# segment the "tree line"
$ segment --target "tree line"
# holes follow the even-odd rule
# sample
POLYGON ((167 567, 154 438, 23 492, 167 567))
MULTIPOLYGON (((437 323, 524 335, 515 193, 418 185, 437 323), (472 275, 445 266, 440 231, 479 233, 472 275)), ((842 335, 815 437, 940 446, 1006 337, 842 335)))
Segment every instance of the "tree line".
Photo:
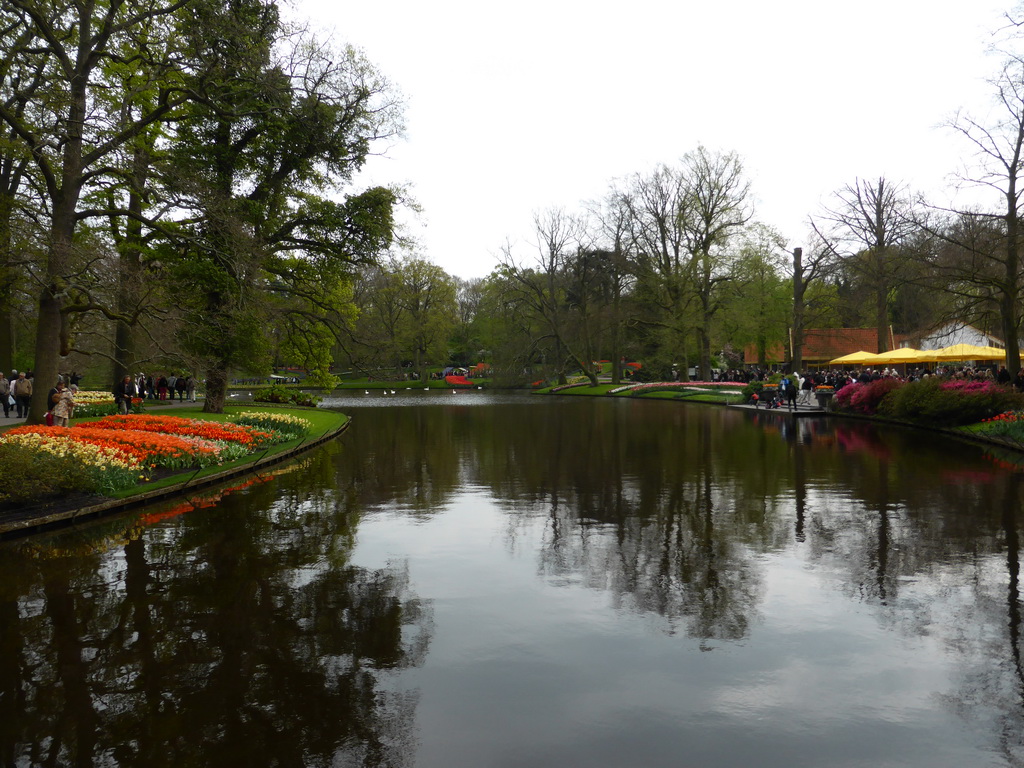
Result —
MULTIPOLYGON (((621 380, 623 360, 640 359, 655 376, 694 369, 705 380, 714 365, 739 366, 744 348, 752 344, 762 362, 773 344, 783 343, 794 368, 802 368, 802 332, 809 327, 876 327, 882 352, 891 334, 919 331, 951 319, 976 325, 1005 340, 1011 374, 1018 370, 1021 310, 1020 181, 1024 140, 1024 60, 1014 52, 1017 25, 1010 23, 1000 71, 990 84, 998 109, 982 120, 958 113, 947 126, 965 140, 965 168, 958 180, 977 191, 971 206, 943 206, 886 177, 853 179, 809 218, 810 240, 797 249, 757 216, 740 154, 698 146, 673 162, 617 180, 580 210, 539 209, 528 245, 506 243, 490 276, 462 281, 420 256, 396 225, 395 210, 406 201, 400 188, 355 189, 353 178, 380 141, 402 133, 402 100, 387 79, 359 52, 284 21, 274 0, 6 0, 0 14, 0 366, 31 365, 42 382, 53 381, 72 359, 109 373, 109 381, 148 367, 178 367, 206 380, 208 410, 221 410, 233 373, 264 374, 274 365, 303 367, 314 383, 330 386, 339 368, 374 375, 425 375, 435 365, 489 362, 496 376, 511 383, 581 371, 596 382, 596 361, 610 360, 614 382, 621 380)), ((45 404, 34 403, 31 419, 41 421, 45 404)))
MULTIPOLYGON (((26 359, 42 382, 55 381, 68 354, 108 359, 114 380, 145 365, 181 365, 206 379, 208 410, 221 410, 231 371, 266 366, 273 338, 300 357, 312 354, 350 304, 348 275, 354 265, 375 261, 396 239, 392 213, 399 193, 387 188, 351 190, 351 181, 377 140, 401 131, 401 105, 393 88, 360 53, 284 22, 276 1, 252 0, 13 0, 0 6, 0 258, 0 360, 5 365, 26 359)), ((40 421, 46 404, 34 402, 31 419, 40 421)))

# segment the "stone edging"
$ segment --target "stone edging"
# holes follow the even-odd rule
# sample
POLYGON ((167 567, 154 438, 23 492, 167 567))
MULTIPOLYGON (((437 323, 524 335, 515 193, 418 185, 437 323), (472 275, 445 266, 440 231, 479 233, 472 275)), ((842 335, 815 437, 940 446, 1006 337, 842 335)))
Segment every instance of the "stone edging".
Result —
POLYGON ((351 423, 351 416, 343 424, 308 442, 304 442, 284 452, 205 476, 194 483, 191 479, 148 492, 121 499, 114 499, 74 510, 68 510, 36 518, 0 523, 0 540, 19 537, 51 529, 122 512, 133 508, 150 504, 180 495, 187 490, 192 491, 216 485, 240 476, 256 473, 262 469, 282 463, 334 439, 346 431, 351 423))

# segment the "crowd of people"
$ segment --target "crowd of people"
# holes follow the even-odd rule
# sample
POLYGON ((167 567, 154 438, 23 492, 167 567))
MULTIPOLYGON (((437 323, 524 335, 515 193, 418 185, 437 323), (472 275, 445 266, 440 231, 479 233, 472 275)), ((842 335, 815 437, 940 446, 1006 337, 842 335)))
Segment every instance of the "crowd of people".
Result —
MULTIPOLYGON (((176 400, 195 402, 196 398, 197 384, 195 377, 190 374, 179 375, 173 374, 150 374, 138 373, 131 382, 134 386, 130 397, 135 397, 152 400, 176 400)), ((118 388, 123 388, 132 377, 128 376, 115 388, 115 400, 118 400, 118 388)))
MULTIPOLYGON (((991 381, 1004 385, 1011 385, 1020 392, 1024 392, 1024 368, 1014 378, 1004 366, 994 366, 940 365, 932 369, 921 367, 901 371, 896 368, 865 368, 839 371, 825 370, 813 372, 809 371, 802 375, 798 372, 785 374, 779 382, 778 389, 763 403, 769 407, 813 405, 812 396, 819 387, 830 387, 837 393, 846 386, 856 383, 864 384, 883 379, 893 379, 910 382, 934 376, 954 380, 991 381)), ((727 371, 723 379, 740 382, 767 381, 772 373, 753 368, 749 371, 727 371)), ((753 402, 760 406, 759 397, 753 402)))
MULTIPOLYGON (((17 418, 24 418, 28 416, 34 392, 34 376, 32 372, 12 370, 10 380, 0 371, 0 398, 5 418, 10 418, 13 409, 17 418)), ((47 423, 66 427, 74 409, 74 397, 78 390, 78 382, 81 378, 76 374, 59 376, 57 384, 47 392, 47 423), (65 383, 67 379, 72 383, 65 383)))
POLYGON ((174 401, 176 395, 179 402, 196 402, 196 394, 197 386, 195 378, 189 374, 179 376, 175 374, 157 374, 149 375, 140 372, 134 377, 127 373, 115 386, 113 393, 118 412, 124 414, 131 413, 133 399, 166 400, 174 401))
MULTIPOLYGON (((114 400, 119 413, 130 413, 134 399, 173 400, 196 402, 197 383, 192 375, 159 374, 149 375, 140 373, 135 376, 127 375, 113 387, 114 400)), ((13 411, 16 418, 24 418, 28 416, 34 394, 34 377, 32 372, 12 370, 10 379, 0 371, 0 400, 5 418, 10 418, 13 411)), ((47 424, 66 426, 73 414, 80 375, 74 372, 70 374, 61 374, 55 386, 47 392, 47 424)))
MULTIPOLYGON (((2 404, 5 418, 9 418, 13 409, 19 419, 27 416, 33 394, 34 377, 32 371, 22 371, 12 370, 10 380, 6 377, 4 373, 0 371, 0 400, 2 404)), ((74 382, 77 390, 77 377, 74 382)))

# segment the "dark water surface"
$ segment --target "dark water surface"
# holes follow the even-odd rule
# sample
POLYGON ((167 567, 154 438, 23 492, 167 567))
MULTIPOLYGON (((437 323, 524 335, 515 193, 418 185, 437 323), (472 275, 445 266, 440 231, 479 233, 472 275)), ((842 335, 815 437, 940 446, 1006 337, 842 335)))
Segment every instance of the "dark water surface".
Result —
POLYGON ((225 492, 52 536, 0 546, 0 762, 4 766, 361 766, 599 768, 682 766, 1024 766, 1024 679, 1019 561, 1024 492, 1019 460, 928 434, 815 417, 792 423, 722 408, 674 403, 472 394, 359 395, 336 403, 355 418, 342 439, 279 471, 225 492))

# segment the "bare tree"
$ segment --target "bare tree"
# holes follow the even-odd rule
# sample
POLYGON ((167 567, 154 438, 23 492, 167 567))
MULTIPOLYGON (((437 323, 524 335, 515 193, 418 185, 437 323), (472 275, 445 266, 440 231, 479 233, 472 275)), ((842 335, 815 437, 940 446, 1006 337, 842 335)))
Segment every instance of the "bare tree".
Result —
POLYGON ((620 384, 622 375, 622 354, 623 332, 626 319, 624 311, 624 298, 634 280, 635 272, 635 251, 630 232, 630 213, 627 193, 613 187, 603 200, 590 204, 591 221, 595 224, 595 241, 599 244, 595 254, 600 262, 602 278, 600 287, 604 295, 604 303, 607 310, 607 326, 609 339, 607 350, 612 363, 612 384, 620 384))
POLYGON ((560 384, 566 382, 565 363, 571 359, 596 387, 597 379, 591 355, 584 353, 570 336, 568 315, 569 309, 566 292, 567 277, 574 257, 581 249, 585 230, 581 220, 556 207, 534 215, 534 230, 537 237, 537 256, 532 266, 521 265, 515 258, 509 245, 504 246, 501 261, 502 272, 516 288, 515 299, 527 307, 541 319, 554 345, 553 357, 560 384))
POLYGON ((792 320, 792 369, 797 372, 803 369, 802 349, 807 320, 808 304, 808 290, 816 282, 827 276, 833 265, 833 251, 824 243, 819 238, 806 253, 799 247, 792 250, 793 267, 792 271, 793 293, 792 320))
POLYGON ((710 380, 711 331, 713 319, 721 305, 719 286, 732 279, 735 251, 729 248, 731 238, 751 220, 750 183, 744 176, 741 160, 735 152, 714 153, 701 146, 683 158, 683 178, 688 202, 683 219, 683 232, 690 259, 689 267, 699 310, 697 333, 701 379, 710 380))
MULTIPOLYGON (((980 228, 970 224, 970 219, 987 220, 995 224, 1000 237, 994 248, 991 237, 958 237, 956 229, 946 230, 945 237, 959 246, 970 256, 960 274, 969 282, 982 280, 999 308, 1001 330, 1007 351, 1007 368, 1014 376, 1020 367, 1021 294, 1022 290, 1020 217, 1022 213, 1022 175, 1024 171, 1024 60, 1011 56, 993 83, 1000 114, 990 123, 982 123, 966 115, 958 114, 949 125, 974 147, 979 162, 974 172, 962 174, 963 183, 997 193, 1003 202, 998 211, 956 211, 963 233, 976 233, 980 228), (979 261, 987 262, 984 269, 977 269, 979 261)), ((982 226, 981 230, 991 233, 991 228, 982 226)))
POLYGON ((874 313, 877 332, 877 353, 889 350, 889 295, 897 279, 898 252, 916 228, 910 199, 903 185, 892 183, 883 176, 871 184, 859 178, 834 194, 835 202, 812 221, 812 226, 832 254, 845 259, 870 283, 875 300, 874 313))
POLYGON ((685 189, 685 181, 680 170, 663 164, 647 175, 636 174, 632 179, 629 190, 621 199, 629 214, 629 236, 636 249, 636 270, 639 293, 653 310, 641 322, 666 336, 666 341, 661 346, 666 354, 673 358, 681 355, 683 376, 688 375, 690 351, 687 342, 688 332, 692 325, 692 305, 694 297, 691 284, 690 260, 683 223, 689 202, 685 189))

